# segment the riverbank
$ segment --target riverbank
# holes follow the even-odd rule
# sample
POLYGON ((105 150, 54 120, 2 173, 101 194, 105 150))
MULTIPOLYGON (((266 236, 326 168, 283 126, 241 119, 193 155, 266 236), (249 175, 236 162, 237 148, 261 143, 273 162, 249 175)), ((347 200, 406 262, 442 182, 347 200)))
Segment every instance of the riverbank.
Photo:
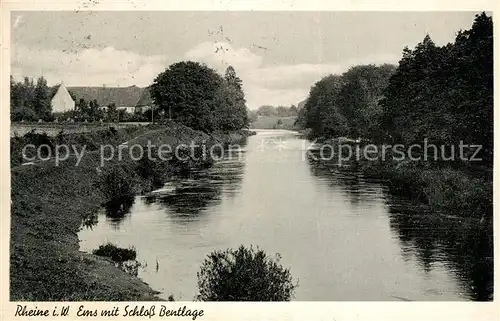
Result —
MULTIPOLYGON (((470 217, 482 219, 491 219, 493 215, 493 191, 492 170, 484 167, 473 167, 469 164, 426 161, 394 160, 389 150, 384 159, 381 155, 370 153, 370 158, 375 160, 369 160, 362 157, 357 161, 353 156, 351 160, 345 161, 343 165, 354 168, 359 171, 367 178, 380 179, 384 181, 392 194, 405 197, 417 202, 421 202, 429 206, 432 211, 447 214, 452 214, 458 217, 470 217)), ((322 138, 317 140, 318 148, 326 143, 337 152, 339 144, 350 145, 353 151, 358 147, 363 150, 364 142, 357 143, 353 140, 344 139, 344 140, 322 138)), ((347 159, 347 149, 345 154, 343 159, 347 159)), ((378 147, 378 152, 384 149, 378 147)))
MULTIPOLYGON (((147 192, 173 175, 197 166, 207 166, 207 161, 173 159, 165 162, 153 161, 144 158, 140 161, 135 161, 126 156, 120 161, 114 159, 107 161, 104 167, 100 166, 101 159, 98 151, 85 153, 78 167, 74 161, 65 161, 56 166, 51 161, 41 162, 31 165, 12 167, 11 178, 10 300, 60 301, 69 300, 158 300, 157 293, 139 279, 122 271, 108 260, 79 250, 78 232, 84 219, 90 217, 104 204, 120 197, 147 192)), ((92 140, 106 135, 87 136, 81 142, 100 144, 106 143, 117 146, 124 142, 145 144, 149 141, 174 146, 182 143, 188 145, 193 141, 201 144, 213 141, 224 141, 229 143, 229 139, 242 139, 251 133, 243 131, 226 135, 216 134, 210 135, 172 122, 160 127, 139 127, 135 133, 128 129, 120 130, 99 141, 92 140)), ((79 142, 78 133, 71 136, 62 135, 58 138, 68 142, 79 142)))

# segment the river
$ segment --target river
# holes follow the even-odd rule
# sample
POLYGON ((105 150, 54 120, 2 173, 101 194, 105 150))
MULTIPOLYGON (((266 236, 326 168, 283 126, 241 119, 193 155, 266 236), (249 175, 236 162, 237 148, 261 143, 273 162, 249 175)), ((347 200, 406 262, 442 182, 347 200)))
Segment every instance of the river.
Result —
POLYGON ((98 213, 95 225, 80 231, 80 250, 89 252, 108 241, 123 247, 135 246, 141 265, 138 276, 165 298, 172 294, 176 300, 193 300, 197 291, 197 274, 203 260, 211 251, 237 247, 241 245, 255 245, 272 255, 280 253, 282 263, 299 283, 294 300, 311 301, 377 300, 381 301, 414 300, 487 300, 491 298, 493 273, 491 234, 480 227, 478 222, 428 213, 425 208, 409 202, 400 196, 389 195, 383 183, 365 179, 357 172, 341 168, 333 162, 316 162, 307 157, 308 142, 292 131, 260 130, 257 135, 250 137, 240 150, 232 149, 211 168, 198 171, 187 177, 170 182, 149 197, 139 196, 127 203, 120 211, 105 209, 98 213))

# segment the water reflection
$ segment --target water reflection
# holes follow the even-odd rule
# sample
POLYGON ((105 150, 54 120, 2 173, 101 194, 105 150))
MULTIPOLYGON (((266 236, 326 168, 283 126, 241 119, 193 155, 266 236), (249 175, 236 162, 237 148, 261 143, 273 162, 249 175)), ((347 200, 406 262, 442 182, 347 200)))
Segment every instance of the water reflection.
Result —
POLYGON ((362 202, 365 207, 384 197, 382 192, 384 188, 372 180, 365 180, 360 172, 356 171, 355 166, 344 165, 340 165, 335 159, 327 161, 320 161, 319 152, 313 150, 308 153, 308 159, 309 169, 313 176, 322 180, 330 188, 335 191, 339 191, 344 194, 351 204, 358 205, 362 202))
POLYGON ((107 202, 104 206, 104 209, 107 221, 115 228, 119 228, 121 223, 130 212, 131 209, 134 204, 135 200, 134 196, 127 196, 118 199, 107 202))
MULTIPOLYGON (((415 204, 398 195, 388 195, 388 189, 381 186, 380 188, 388 206, 390 227, 392 232, 396 235, 400 243, 401 255, 404 261, 415 260, 425 275, 431 273, 439 264, 444 265, 454 274, 461 287, 463 293, 471 299, 478 301, 493 300, 493 234, 491 221, 481 224, 475 219, 462 219, 431 213, 428 208, 421 204, 415 204)), ((355 166, 340 166, 336 161, 317 161, 317 152, 312 152, 312 157, 307 157, 311 173, 323 181, 334 192, 338 192, 339 187, 352 204, 362 202, 369 203, 376 191, 377 184, 365 181, 360 173, 356 172, 355 166)))
POLYGON ((423 208, 415 206, 398 206, 396 200, 392 199, 392 204, 390 208, 390 227, 397 234, 400 241, 402 250, 408 255, 414 256, 421 265, 424 272, 429 272, 437 262, 445 264, 454 273, 461 284, 464 292, 472 299, 478 301, 493 300, 493 253, 492 224, 479 224, 476 219, 459 219, 430 213, 423 208))
POLYGON ((247 141, 242 141, 240 145, 241 149, 227 149, 220 155, 216 155, 220 160, 215 163, 213 167, 194 170, 185 173, 175 178, 169 182, 162 188, 149 195, 144 198, 146 204, 157 204, 163 207, 169 215, 174 218, 182 218, 200 216, 206 208, 218 205, 224 199, 229 199, 235 197, 240 192, 245 166, 245 152, 244 147, 247 141))
POLYGON ((427 213, 424 208, 387 194, 387 188, 380 182, 365 179, 355 168, 341 167, 334 163, 320 163, 303 158, 305 144, 291 132, 265 131, 252 138, 238 157, 227 153, 225 158, 214 163, 213 167, 190 172, 171 181, 145 198, 138 197, 129 214, 121 221, 119 230, 111 227, 103 211, 99 213, 99 222, 92 231, 84 229, 80 232, 81 250, 92 250, 108 240, 122 247, 135 246, 143 268, 139 269, 139 276, 156 290, 162 291, 165 299, 172 293, 177 298, 191 300, 197 293, 196 275, 204 259, 211 251, 236 247, 242 244, 256 244, 270 253, 281 253, 283 263, 300 282, 295 299, 309 301, 342 300, 364 301, 383 300, 481 300, 490 298, 493 283, 491 225, 483 230, 476 221, 465 221, 427 213), (261 142, 282 141, 279 149, 273 145, 263 149, 261 142))

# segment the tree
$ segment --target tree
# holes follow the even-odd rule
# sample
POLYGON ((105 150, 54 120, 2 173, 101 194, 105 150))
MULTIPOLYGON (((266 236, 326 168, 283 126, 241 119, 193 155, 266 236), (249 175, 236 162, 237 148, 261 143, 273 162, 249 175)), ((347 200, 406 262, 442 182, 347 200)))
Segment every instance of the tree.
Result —
POLYGON ((299 121, 304 124, 305 128, 310 128, 313 136, 317 137, 320 136, 335 137, 345 135, 347 131, 347 122, 345 118, 339 110, 338 98, 342 83, 342 78, 337 75, 330 75, 323 78, 319 81, 311 88, 310 93, 304 108, 303 120, 299 121))
POLYGON ((78 103, 76 107, 78 112, 79 117, 83 119, 87 119, 89 116, 90 108, 88 102, 81 98, 78 103))
POLYGON ((269 257, 266 253, 259 249, 247 248, 241 246, 236 250, 214 251, 205 259, 198 274, 198 284, 199 292, 198 299, 204 301, 290 301, 297 285, 293 283, 292 278, 288 269, 284 269, 279 263, 279 255, 276 261, 269 257))
POLYGON ((32 79, 25 76, 22 82, 17 82, 11 77, 10 81, 11 91, 10 95, 11 101, 11 119, 14 121, 25 120, 34 121, 40 119, 49 120, 51 117, 51 106, 50 102, 51 96, 51 92, 47 86, 46 80, 41 76, 37 81, 36 87, 32 79))
POLYGON ((89 107, 88 114, 90 120, 95 121, 102 118, 102 112, 99 108, 98 101, 95 99, 89 103, 89 107))
POLYGON ((348 124, 348 136, 356 138, 361 137, 371 139, 379 136, 379 119, 382 114, 382 108, 379 104, 379 100, 383 97, 383 92, 386 87, 391 76, 395 70, 395 66, 387 64, 381 66, 369 65, 360 65, 351 68, 341 76, 343 84, 339 94, 339 109, 345 118, 348 124))
POLYGON ((257 111, 257 114, 260 116, 276 116, 277 114, 276 109, 272 106, 268 105, 264 105, 260 107, 259 107, 257 111))
POLYGON ((110 122, 115 122, 119 121, 118 116, 119 118, 119 114, 115 103, 111 103, 108 105, 107 112, 107 120, 110 122))
POLYGON ((160 109, 164 110, 167 115, 171 114, 172 118, 192 128, 202 130, 209 132, 215 130, 214 125, 213 114, 216 107, 214 103, 220 86, 223 80, 214 70, 196 62, 189 61, 172 64, 167 69, 156 77, 151 87, 151 95, 154 102, 160 109))
POLYGON ((35 112, 39 118, 46 120, 50 118, 51 114, 51 104, 49 94, 50 94, 49 89, 47 85, 47 81, 42 77, 37 79, 37 83, 34 92, 34 98, 33 105, 35 112))
POLYGON ((236 76, 236 72, 232 66, 229 66, 226 71, 225 76, 217 92, 215 100, 215 121, 214 128, 226 131, 236 130, 248 126, 249 121, 244 93, 242 89, 242 80, 236 76))
POLYGON ((257 112, 249 109, 247 108, 248 121, 251 122, 255 122, 258 118, 257 112))
POLYGON ((428 36, 412 50, 405 48, 397 70, 391 78, 385 92, 385 97, 381 102, 383 113, 381 125, 390 140, 411 144, 426 139, 435 144, 457 145, 462 141, 470 145, 482 145, 484 153, 479 157, 492 162, 493 132, 493 27, 492 18, 483 13, 476 16, 471 29, 459 32, 454 43, 441 47, 436 46, 428 36))

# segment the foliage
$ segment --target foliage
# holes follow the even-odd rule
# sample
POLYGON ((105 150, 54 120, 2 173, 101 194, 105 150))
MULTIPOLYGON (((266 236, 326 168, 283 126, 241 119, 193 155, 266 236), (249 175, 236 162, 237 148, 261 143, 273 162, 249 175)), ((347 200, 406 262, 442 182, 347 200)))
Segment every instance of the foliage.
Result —
POLYGON ((277 115, 277 111, 276 110, 273 106, 268 105, 264 105, 260 107, 259 108, 257 111, 257 115, 260 116, 275 116, 277 115))
POLYGON ((348 130, 345 134, 350 137, 378 138, 377 131, 379 130, 378 121, 382 115, 382 109, 378 102, 382 97, 383 91, 386 87, 389 79, 396 69, 393 65, 385 64, 378 67, 374 65, 358 66, 352 67, 345 73, 342 76, 343 85, 339 93, 339 108, 340 112, 346 119, 348 130))
POLYGON ((22 82, 16 82, 12 76, 10 78, 11 117, 11 121, 35 121, 39 119, 48 120, 50 119, 51 111, 51 105, 52 91, 47 85, 46 81, 43 77, 37 78, 36 86, 31 78, 25 77, 22 82))
POLYGON ((294 104, 289 107, 281 106, 276 107, 269 105, 264 105, 260 107, 259 107, 256 112, 257 116, 271 116, 286 117, 297 116, 298 112, 297 108, 294 104))
POLYGON ((96 184, 98 188, 102 191, 108 201, 118 200, 119 198, 130 196, 134 194, 132 184, 130 181, 130 174, 126 172, 123 168, 117 166, 112 168, 107 172, 102 174, 96 184))
POLYGON ((223 131, 231 131, 240 129, 248 126, 249 121, 248 119, 246 103, 242 87, 242 81, 237 77, 233 67, 229 66, 226 71, 225 76, 218 89, 215 98, 215 108, 214 112, 215 120, 214 128, 223 131))
POLYGON ((386 132, 386 139, 410 144, 426 138, 436 144, 459 144, 461 140, 468 144, 482 144, 485 152, 482 157, 492 161, 493 133, 493 31, 492 18, 483 13, 476 17, 471 29, 459 32, 454 43, 441 47, 436 46, 428 36, 412 50, 405 48, 403 55, 395 74, 391 78, 385 93, 385 97, 381 102, 384 114, 381 126, 386 132))
POLYGON ((476 16, 471 29, 459 32, 454 42, 441 47, 437 46, 428 35, 413 50, 405 48, 397 69, 389 65, 376 66, 370 65, 353 67, 340 76, 327 76, 316 83, 311 89, 304 108, 300 110, 296 124, 304 128, 310 128, 312 136, 317 137, 323 136, 330 137, 348 136, 354 138, 359 137, 378 142, 402 143, 408 145, 415 143, 423 143, 424 139, 433 144, 459 145, 461 141, 469 145, 483 145, 481 156, 487 164, 492 162, 493 134, 493 31, 492 18, 483 13, 476 16))
POLYGON ((237 250, 213 251, 204 261, 198 276, 199 299, 203 301, 289 301, 292 297, 296 286, 293 282, 292 278, 288 269, 284 269, 279 263, 279 255, 276 261, 271 258, 262 250, 240 246, 237 250))
POLYGON ((258 117, 258 116, 257 112, 253 111, 254 110, 247 109, 248 121, 251 123, 257 121, 258 117))
POLYGON ((325 77, 319 81, 311 88, 309 96, 304 107, 299 112, 296 124, 305 128, 310 128, 313 136, 337 137, 341 136, 374 138, 374 132, 378 127, 377 120, 381 115, 381 107, 377 104, 394 69, 392 65, 362 65, 353 67, 340 76, 332 75, 325 77))
POLYGON ((93 250, 93 254, 99 256, 112 258, 111 259, 116 262, 122 262, 136 259, 136 250, 133 248, 120 248, 115 245, 111 243, 106 243, 108 244, 100 245, 98 249, 93 250))
POLYGON ((223 78, 212 69, 196 62, 188 61, 173 64, 167 69, 156 77, 151 87, 151 96, 155 103, 166 115, 187 126, 207 132, 212 132, 216 130, 231 130, 240 129, 248 125, 248 121, 244 96, 241 79, 237 77, 233 67, 228 67, 223 78))

